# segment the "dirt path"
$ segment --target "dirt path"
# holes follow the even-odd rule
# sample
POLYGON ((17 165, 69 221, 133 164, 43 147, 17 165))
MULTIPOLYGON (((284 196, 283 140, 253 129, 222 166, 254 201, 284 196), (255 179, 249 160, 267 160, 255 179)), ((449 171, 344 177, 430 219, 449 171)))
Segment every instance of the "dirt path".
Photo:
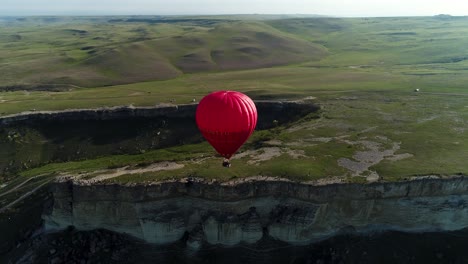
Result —
POLYGON ((155 163, 147 167, 135 169, 130 169, 127 165, 127 167, 118 168, 118 169, 111 173, 105 173, 97 175, 94 177, 82 180, 83 176, 78 177, 74 179, 76 179, 81 182, 90 183, 94 183, 114 178, 124 175, 129 174, 137 174, 149 172, 153 172, 169 170, 174 170, 179 169, 184 167, 184 165, 173 162, 164 161, 164 162, 155 163))
POLYGON ((1 208, 0 209, 0 213, 2 213, 16 204, 21 201, 28 197, 47 184, 54 179, 49 179, 32 190, 24 194, 20 197, 12 202, 1 208))
POLYGON ((13 188, 5 192, 1 193, 0 192, 0 197, 4 196, 12 192, 13 192, 23 186, 30 181, 40 176, 36 176, 31 178, 30 178, 19 184, 13 188))

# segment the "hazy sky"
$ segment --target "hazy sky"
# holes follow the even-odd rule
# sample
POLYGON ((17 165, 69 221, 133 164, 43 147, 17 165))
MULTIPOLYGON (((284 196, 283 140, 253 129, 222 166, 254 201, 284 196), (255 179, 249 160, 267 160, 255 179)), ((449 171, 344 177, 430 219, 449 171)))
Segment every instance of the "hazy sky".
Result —
POLYGON ((414 16, 444 14, 459 15, 468 15, 468 1, 464 0, 0 0, 0 15, 105 15, 126 14, 141 15, 220 14, 315 14, 337 16, 414 16))

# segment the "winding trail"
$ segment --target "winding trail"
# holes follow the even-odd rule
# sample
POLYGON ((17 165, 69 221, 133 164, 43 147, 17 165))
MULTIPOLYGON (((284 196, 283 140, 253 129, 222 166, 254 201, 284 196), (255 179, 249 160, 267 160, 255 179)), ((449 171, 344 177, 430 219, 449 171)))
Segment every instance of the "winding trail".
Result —
POLYGON ((43 183, 38 186, 32 190, 24 194, 20 197, 12 202, 1 208, 0 209, 0 214, 7 210, 19 202, 23 200, 31 195, 44 186, 54 179, 53 178, 47 180, 43 183))
POLYGON ((62 180, 68 180, 72 179, 79 182, 88 184, 101 182, 110 179, 129 174, 137 174, 149 172, 165 171, 170 170, 175 170, 183 168, 185 165, 174 162, 164 161, 160 162, 154 163, 146 167, 140 168, 131 168, 128 166, 123 167, 112 170, 102 170, 93 172, 86 174, 76 175, 72 175, 68 174, 57 177, 57 179, 62 180), (100 172, 97 175, 96 172, 100 172))
POLYGON ((4 196, 12 192, 13 192, 21 187, 30 181, 40 176, 36 176, 31 178, 30 178, 19 184, 13 188, 3 193, 0 193, 0 197, 4 196))

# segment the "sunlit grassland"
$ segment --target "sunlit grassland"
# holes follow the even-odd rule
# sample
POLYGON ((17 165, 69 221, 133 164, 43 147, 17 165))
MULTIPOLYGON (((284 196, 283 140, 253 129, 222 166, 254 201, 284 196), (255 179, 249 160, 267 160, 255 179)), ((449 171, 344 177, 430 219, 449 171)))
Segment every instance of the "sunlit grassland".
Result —
POLYGON ((184 21, 178 18, 170 19, 165 23, 153 18, 102 18, 83 18, 57 18, 55 22, 46 23, 44 18, 29 18, 23 21, 11 21, 0 24, 6 29, 0 33, 0 69, 2 73, 0 88, 16 87, 15 90, 28 89, 42 85, 61 85, 62 90, 79 87, 95 87, 174 78, 184 73, 260 68, 321 59, 325 54, 325 48, 317 44, 306 41, 297 36, 283 32, 261 22, 218 19, 197 19, 184 21))
POLYGON ((315 92, 323 93, 325 92, 373 89, 383 80, 389 81, 379 85, 381 89, 401 89, 410 85, 407 81, 398 83, 384 74, 355 71, 322 69, 315 69, 307 67, 288 67, 219 73, 188 74, 171 80, 150 82, 97 88, 77 89, 67 92, 25 92, 21 91, 4 93, 0 96, 5 101, 1 106, 2 113, 5 115, 29 110, 33 108, 37 110, 55 110, 75 108, 87 108, 122 105, 149 106, 168 102, 174 99, 176 103, 188 103, 194 98, 199 99, 211 91, 224 89, 263 94, 268 94, 274 97, 300 98, 304 96, 311 96, 315 92))
MULTIPOLYGON (((42 91, 24 91, 0 92, 0 116, 31 110, 55 110, 117 106, 123 105, 150 106, 167 103, 183 104, 198 100, 211 91, 224 89, 243 91, 255 99, 278 99, 295 100, 312 96, 322 107, 319 119, 306 120, 267 132, 257 132, 241 151, 257 151, 270 146, 282 149, 281 155, 256 163, 249 163, 254 157, 248 156, 233 161, 233 167, 227 170, 220 167, 220 159, 207 143, 158 150, 136 155, 111 156, 90 160, 48 165, 20 173, 27 177, 42 174, 77 173, 127 166, 143 166, 152 162, 168 160, 184 164, 184 168, 178 170, 125 175, 112 180, 123 182, 140 182, 192 176, 225 180, 258 175, 282 177, 297 180, 308 180, 337 176, 356 181, 351 172, 339 165, 337 160, 345 158, 355 161, 354 154, 367 150, 363 145, 349 143, 366 140, 378 142, 383 150, 397 144, 399 148, 394 154, 409 154, 405 159, 393 160, 386 158, 368 168, 379 174, 383 180, 398 180, 420 175, 443 175, 468 174, 468 103, 468 37, 467 18, 426 17, 422 18, 358 18, 354 19, 322 18, 303 18, 257 21, 222 21, 217 27, 203 25, 110 23, 48 26, 31 25, 20 31, 36 41, 31 45, 3 43, 0 50, 0 65, 5 73, 3 82, 20 82, 28 73, 9 66, 26 61, 30 71, 37 71, 46 77, 62 67, 69 67, 71 74, 85 78, 87 88, 76 88, 60 92, 42 91), (322 55, 298 54, 310 59, 253 68, 255 54, 241 54, 250 63, 247 68, 228 69, 216 68, 216 61, 212 56, 214 50, 223 49, 230 57, 240 56, 237 49, 247 47, 230 40, 231 34, 236 36, 235 41, 247 41, 251 52, 264 52, 264 65, 280 55, 287 56, 270 47, 264 38, 266 33, 288 46, 302 45, 301 50, 317 51, 322 55), (167 69, 174 69, 175 74, 162 79, 155 75, 147 76, 133 71, 156 72, 164 68, 148 63, 142 54, 150 54, 151 60, 160 58, 167 69), (88 65, 96 66, 97 73, 110 79, 116 78, 127 84, 106 83, 91 76, 88 65), (256 144, 268 132, 267 139, 279 140, 281 145, 256 144), (298 151, 304 155, 294 159, 285 153, 289 150, 298 151), (66 28, 86 31, 87 36, 79 36, 79 31, 65 31, 70 36, 62 37, 66 28), (43 42, 38 34, 51 33, 51 39, 43 42), (90 55, 86 46, 94 46, 97 55, 90 55), (137 68, 138 64, 153 65, 155 68, 137 68), (137 74, 142 81, 131 81, 132 74, 137 74), (110 62, 115 53, 119 60, 110 62), (44 58, 48 67, 41 67, 44 58), (245 32, 247 40, 239 38, 245 32), (104 55, 95 61, 91 61, 98 55, 104 55)), ((18 28, 9 28, 0 34, 0 38, 14 38, 18 28)))
MULTIPOLYGON (((403 91, 410 92, 414 89, 421 88, 426 92, 453 93, 465 93, 464 84, 468 79, 462 72, 415 76, 398 73, 385 72, 377 70, 371 71, 367 69, 319 68, 298 66, 294 67, 280 67, 264 69, 216 73, 187 74, 172 80, 147 82, 98 88, 78 89, 66 92, 27 92, 23 91, 0 93, 1 100, 4 100, 0 108, 3 115, 27 111, 33 108, 37 110, 55 110, 79 108, 88 108, 125 105, 150 106, 173 101, 179 104, 190 103, 193 98, 198 99, 210 92, 216 90, 237 90, 254 94, 286 99, 298 99, 309 96, 324 98, 340 93, 351 93, 357 91, 403 91)), ((407 68, 399 68, 400 72, 407 68)), ((392 71, 397 71, 393 67, 392 71)))
POLYGON ((89 160, 63 163, 56 163, 47 165, 21 173, 21 176, 30 177, 37 175, 50 175, 68 173, 82 173, 100 170, 116 168, 127 166, 143 166, 160 161, 180 161, 203 157, 203 155, 207 153, 208 147, 207 143, 201 144, 187 145, 152 151, 143 154, 133 155, 116 155, 89 160))
POLYGON ((351 177, 352 173, 337 164, 337 160, 344 158, 354 160, 353 155, 360 151, 366 151, 366 147, 359 144, 353 145, 349 142, 370 141, 380 143, 382 151, 389 148, 396 143, 399 147, 395 154, 410 154, 405 159, 393 161, 387 158, 368 168, 378 173, 382 180, 399 180, 422 175, 451 175, 468 173, 467 158, 468 139, 466 134, 468 111, 465 99, 455 95, 436 95, 428 93, 407 91, 355 91, 351 93, 336 93, 334 97, 321 101, 322 107, 319 119, 305 119, 289 125, 266 131, 257 131, 239 152, 258 151, 251 155, 233 160, 233 165, 229 170, 221 167, 221 159, 207 143, 191 145, 152 151, 143 154, 112 156, 99 159, 47 165, 43 167, 24 172, 22 176, 32 176, 45 173, 75 173, 130 166, 146 166, 151 163, 166 160, 183 164, 184 168, 174 170, 124 175, 110 180, 124 183, 135 182, 145 182, 187 177, 200 177, 210 179, 228 180, 252 176, 271 176, 303 181, 339 176, 349 181, 360 181, 361 177, 351 177), (255 162, 256 158, 269 148, 278 148, 282 153, 264 161, 255 162), (288 150, 302 153, 299 157, 288 156, 288 150), (280 141, 279 145, 268 145, 271 140, 280 141))
MULTIPOLYGON (((8 72, 26 60, 25 68, 32 67, 25 72, 35 72, 46 77, 54 75, 55 70, 69 67, 64 76, 77 76, 88 85, 99 84, 96 73, 110 79, 128 78, 130 84, 88 88, 76 88, 63 92, 1 92, 0 114, 4 115, 33 109, 40 110, 56 110, 70 108, 84 108, 119 105, 153 105, 175 99, 177 103, 189 102, 193 98, 199 98, 210 91, 222 89, 234 89, 248 92, 297 97, 314 93, 350 92, 356 90, 404 90, 424 87, 425 91, 440 92, 462 92, 468 79, 468 62, 465 55, 468 42, 465 18, 442 19, 425 18, 301 19, 292 19, 268 21, 221 22, 215 27, 192 26, 175 24, 104 23, 58 24, 31 25, 20 31, 15 26, 2 33, 3 38, 14 38, 15 34, 23 32, 32 41, 6 41, 2 50, 3 83, 8 85, 9 75, 14 84, 26 79, 22 72, 8 72), (255 38, 255 32, 267 33, 280 38, 303 39, 327 50, 328 55, 320 60, 259 69, 227 71, 210 70, 212 59, 206 56, 217 47, 228 52, 230 48, 245 47, 235 42, 224 42, 231 36, 237 40, 244 34, 250 39, 255 38), (177 60, 186 56, 208 62, 200 66, 205 72, 181 75, 177 67, 192 69, 197 65, 193 61, 177 60), (140 54, 160 63, 155 65, 142 58, 140 54), (171 79, 151 81, 161 74, 171 79), (180 44, 174 36, 182 36, 180 44), (41 39, 42 35, 50 36, 47 40, 41 39), (146 77, 146 82, 134 81, 146 77), (96 52, 90 55, 87 47, 96 52), (135 80, 130 76, 139 76, 135 80)), ((249 42, 246 46, 268 51, 262 39, 257 37, 256 42, 249 42)), ((65 78, 62 82, 73 84, 73 80, 65 78)), ((288 39, 287 45, 297 45, 288 39)))

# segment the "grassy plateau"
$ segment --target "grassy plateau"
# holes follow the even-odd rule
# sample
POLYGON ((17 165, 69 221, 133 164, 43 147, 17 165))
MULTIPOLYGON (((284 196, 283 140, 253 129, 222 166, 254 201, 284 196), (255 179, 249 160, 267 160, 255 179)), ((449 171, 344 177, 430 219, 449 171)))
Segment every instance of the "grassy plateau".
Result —
MULTIPOLYGON (((315 180, 356 182, 393 181, 428 175, 447 176, 468 173, 468 26, 468 18, 446 16, 382 18, 292 18, 272 16, 145 17, 56 17, 0 18, 0 117, 30 111, 42 111, 127 105, 151 106, 170 102, 180 104, 198 100, 211 91, 226 89, 244 92, 256 99, 293 100, 308 98, 322 107, 315 118, 305 117, 299 121, 281 125, 271 130, 257 131, 233 160, 231 169, 221 168, 221 160, 207 143, 191 144, 150 150, 137 154, 108 155, 99 158, 51 164, 27 169, 0 179, 6 189, 22 182, 17 179, 45 175, 81 175, 86 179, 111 182, 147 182, 191 176, 222 180, 254 176, 271 176, 303 181, 315 180)), ((19 135, 23 154, 31 146, 38 147, 33 137, 19 135)), ((9 162, 15 157, 4 157, 2 162, 9 162)))

